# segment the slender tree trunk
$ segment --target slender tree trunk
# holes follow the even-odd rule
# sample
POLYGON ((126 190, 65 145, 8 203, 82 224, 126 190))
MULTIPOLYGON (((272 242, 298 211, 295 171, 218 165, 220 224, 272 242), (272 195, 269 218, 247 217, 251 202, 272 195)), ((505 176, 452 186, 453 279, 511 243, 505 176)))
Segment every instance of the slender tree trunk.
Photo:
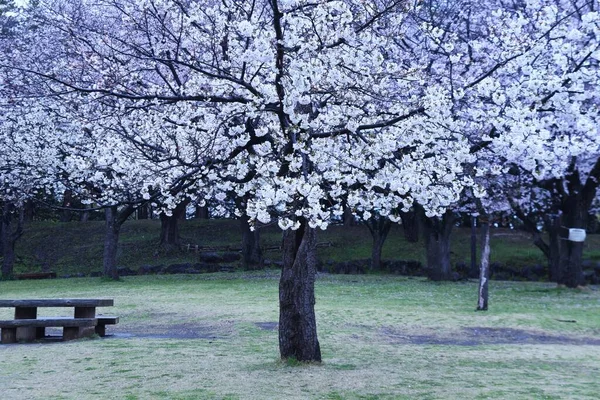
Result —
POLYGON ((105 233, 104 253, 103 262, 103 269, 104 277, 115 280, 119 279, 117 268, 117 256, 118 246, 121 224, 118 217, 118 206, 113 206, 105 209, 106 226, 105 233))
POLYGON ((189 205, 189 200, 185 200, 178 204, 172 212, 171 217, 162 212, 160 215, 161 227, 160 244, 162 248, 171 251, 179 248, 180 243, 179 230, 179 221, 185 218, 185 214, 188 203, 189 205))
POLYGON ((24 204, 24 222, 31 222, 34 220, 35 212, 35 203, 31 200, 27 200, 24 204))
POLYGON ((372 217, 366 224, 373 238, 371 257, 371 269, 375 271, 381 270, 382 249, 391 227, 391 221, 384 217, 378 215, 372 217))
POLYGON ((419 220, 418 215, 416 211, 410 211, 406 212, 400 211, 400 215, 402 222, 405 240, 409 242, 414 243, 418 242, 419 238, 419 220))
POLYGON ((453 280, 450 257, 450 235, 452 230, 454 219, 453 213, 449 210, 441 217, 425 218, 424 229, 428 277, 434 281, 453 280))
POLYGON ((489 220, 486 218, 481 218, 481 237, 482 247, 480 265, 480 275, 478 295, 478 299, 477 310, 484 311, 488 309, 488 287, 490 271, 489 265, 490 263, 490 229, 489 220))
POLYGON ((316 254, 316 229, 309 227, 307 222, 303 220, 299 229, 295 231, 287 230, 283 232, 283 265, 279 288, 280 309, 279 328, 279 336, 280 354, 283 359, 295 359, 299 361, 321 361, 320 345, 317 336, 316 318, 314 309, 315 299, 314 288, 315 284, 317 259, 316 254))
POLYGON ((209 210, 207 205, 203 206, 196 205, 195 210, 194 218, 199 219, 209 219, 209 210))
POLYGON ((137 211, 137 219, 140 220, 144 220, 149 219, 149 206, 147 205, 142 205, 144 206, 140 206, 137 211))
POLYGON ((242 258, 243 268, 247 270, 252 270, 258 268, 262 268, 263 260, 262 250, 260 246, 260 230, 255 228, 253 232, 250 228, 249 219, 246 214, 242 214, 240 221, 242 236, 242 258))
POLYGON ((14 205, 4 203, 2 210, 2 227, 1 231, 3 262, 2 261, 1 275, 3 280, 7 280, 12 279, 14 275, 15 251, 15 245, 17 241, 23 234, 23 226, 24 214, 23 209, 17 209, 14 205), (15 218, 17 214, 17 225, 15 229, 13 222, 15 218))
POLYGON ((473 215, 471 218, 471 239, 470 243, 471 257, 471 265, 470 274, 473 274, 477 269, 477 237, 476 233, 477 229, 477 217, 473 215))
MULTIPOLYGON (((73 199, 73 194, 71 190, 68 189, 64 191, 62 207, 68 208, 74 206, 72 205, 73 199)), ((72 212, 71 210, 61 210, 60 215, 60 222, 68 222, 71 220, 72 212)))
POLYGON ((89 221, 90 213, 89 211, 83 211, 81 214, 80 218, 80 222, 85 222, 89 221))
POLYGON ((355 218, 353 213, 352 212, 351 208, 344 204, 343 209, 343 224, 346 228, 347 227, 355 226, 356 224, 355 218))

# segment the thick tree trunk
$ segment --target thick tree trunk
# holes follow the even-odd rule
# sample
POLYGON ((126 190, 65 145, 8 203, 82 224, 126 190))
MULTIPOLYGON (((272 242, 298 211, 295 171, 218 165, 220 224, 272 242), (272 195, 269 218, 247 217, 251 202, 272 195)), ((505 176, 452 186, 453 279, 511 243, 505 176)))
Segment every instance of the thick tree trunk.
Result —
POLYGON ((283 234, 283 265, 279 288, 280 309, 279 328, 279 336, 280 354, 283 359, 295 359, 299 361, 321 361, 320 345, 317 336, 316 318, 314 309, 315 299, 314 288, 315 284, 317 259, 316 254, 316 229, 310 228, 306 221, 302 221, 300 228, 296 231, 286 230, 283 234))
MULTIPOLYGON (((576 288, 584 284, 582 264, 583 254, 584 242, 576 242, 564 239, 560 239, 560 268, 562 275, 559 283, 563 283, 570 288, 576 288)), ((567 206, 563 208, 562 224, 566 229, 575 228, 586 230, 588 211, 583 205, 579 198, 574 198, 567 201, 567 206)))
POLYGON ((113 206, 105 209, 106 224, 103 262, 103 271, 104 277, 115 280, 119 279, 117 268, 117 258, 118 244, 121 225, 118 216, 118 206, 113 206))
POLYGON ((418 215, 416 211, 410 211, 406 212, 400 211, 400 215, 402 222, 405 240, 409 242, 414 243, 418 242, 419 238, 419 220, 418 215))
POLYGON ((480 275, 478 295, 478 299, 477 310, 484 311, 488 309, 488 287, 490 271, 490 227, 487 218, 481 220, 481 237, 482 247, 480 265, 480 275))
POLYGON ((242 236, 242 258, 243 268, 247 270, 251 270, 263 267, 263 261, 262 250, 260 246, 260 234, 259 229, 250 230, 249 218, 246 214, 242 214, 240 221, 242 236))
POLYGON ((185 218, 186 209, 189 202, 189 200, 185 200, 177 205, 173 211, 171 217, 163 213, 160 214, 161 227, 160 244, 163 249, 170 251, 178 249, 180 244, 179 229, 179 221, 185 218))
POLYGON ((24 216, 23 209, 18 209, 11 204, 4 203, 2 210, 2 219, 1 240, 3 259, 1 271, 1 276, 3 280, 7 280, 12 279, 14 275, 15 251, 15 245, 17 241, 23 234, 23 224, 24 216), (15 214, 17 217, 17 224, 16 229, 14 226, 15 214))
POLYGON ((365 222, 373 238, 371 257, 371 269, 375 271, 381 270, 382 249, 391 227, 391 221, 385 217, 377 216, 373 216, 370 220, 365 222))
POLYGON ((117 267, 117 260, 118 244, 121 226, 136 210, 134 206, 128 205, 120 211, 117 205, 105 208, 105 236, 103 260, 103 273, 104 277, 109 279, 118 280, 119 278, 117 267))
POLYGON ((427 263, 427 267, 428 277, 434 281, 439 281, 452 280, 453 276, 451 267, 450 254, 450 235, 452 230, 454 219, 452 212, 448 210, 441 218, 437 217, 431 218, 425 218, 424 225, 424 233, 427 263))
POLYGON ((546 229, 549 235, 549 244, 545 253, 548 261, 548 276, 550 281, 558 283, 562 282, 563 276, 561 269, 560 254, 560 249, 561 245, 560 234, 561 218, 556 215, 547 218, 546 225, 546 229))

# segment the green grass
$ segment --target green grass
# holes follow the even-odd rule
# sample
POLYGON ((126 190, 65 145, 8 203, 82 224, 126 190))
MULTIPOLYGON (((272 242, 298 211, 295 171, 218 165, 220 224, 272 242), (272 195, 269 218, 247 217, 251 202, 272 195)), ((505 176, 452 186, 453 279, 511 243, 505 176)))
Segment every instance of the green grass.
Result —
MULTIPOLYGON (((107 282, 91 278, 44 281, 20 281, 0 282, 1 298, 63 297, 114 297, 116 306, 98 310, 120 316, 120 324, 107 327, 116 337, 49 344, 0 345, 0 385, 3 399, 135 399, 552 399, 563 398, 596 399, 600 388, 600 291, 596 285, 584 290, 557 289, 552 284, 519 282, 491 282, 490 311, 475 312, 476 284, 471 282, 435 284, 424 279, 373 275, 353 276, 319 275, 316 285, 316 313, 323 364, 282 363, 278 359, 278 337, 272 323, 278 320, 278 271, 215 274, 127 277, 121 282, 107 282), (465 343, 473 329, 488 333, 469 344, 465 343)), ((0 309, 0 319, 11 318, 11 309, 0 309)), ((41 315, 65 312, 59 309, 40 310, 41 315)))
MULTIPOLYGON (((25 233, 16 245, 17 260, 16 272, 35 272, 44 267, 55 271, 60 275, 100 271, 102 262, 104 223, 100 221, 90 221, 85 223, 75 222, 64 223, 54 222, 37 222, 26 225, 25 233)), ((118 265, 135 269, 143 265, 166 265, 185 262, 197 262, 197 257, 194 252, 172 252, 167 254, 157 247, 160 227, 159 220, 130 220, 123 225, 118 256, 118 265)), ((349 227, 333 226, 325 231, 319 231, 318 242, 333 244, 329 247, 318 247, 319 259, 324 262, 335 262, 370 259, 371 253, 371 236, 364 226, 349 227)), ((532 243, 527 233, 503 229, 492 229, 492 260, 516 267, 546 264, 542 254, 532 243)), ((205 246, 230 246, 239 248, 241 239, 238 220, 188 220, 181 223, 182 243, 205 246)), ((383 259, 425 261, 423 243, 409 243, 405 241, 401 226, 393 226, 383 250, 383 259)), ((452 238, 452 263, 470 261, 470 229, 455 229, 452 238)), ((261 230, 262 244, 265 248, 278 247, 281 243, 281 232, 274 227, 261 230)), ((589 235, 586 245, 585 258, 600 262, 600 235, 589 235)), ((271 250, 265 253, 265 258, 276 261, 281 259, 279 250, 271 250)))

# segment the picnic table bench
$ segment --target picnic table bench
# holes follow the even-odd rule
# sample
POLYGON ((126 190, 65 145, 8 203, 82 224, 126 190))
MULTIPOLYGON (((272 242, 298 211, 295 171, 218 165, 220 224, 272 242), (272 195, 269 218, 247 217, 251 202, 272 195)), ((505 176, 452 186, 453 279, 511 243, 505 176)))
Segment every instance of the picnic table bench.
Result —
POLYGON ((1 344, 14 343, 18 341, 30 341, 45 338, 45 327, 63 327, 63 340, 70 340, 90 336, 97 334, 101 336, 106 336, 106 325, 117 324, 120 318, 113 316, 96 315, 96 307, 102 307, 113 306, 113 299, 38 299, 6 300, 0 299, 0 307, 8 307, 15 308, 14 320, 0 320, 1 338, 1 344), (37 317, 38 308, 46 307, 74 307, 73 317, 37 317))

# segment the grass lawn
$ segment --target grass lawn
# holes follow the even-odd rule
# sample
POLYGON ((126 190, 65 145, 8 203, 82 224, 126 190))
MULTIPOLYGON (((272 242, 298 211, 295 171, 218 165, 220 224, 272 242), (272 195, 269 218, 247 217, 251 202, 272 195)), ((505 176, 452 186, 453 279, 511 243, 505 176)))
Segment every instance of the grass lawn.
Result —
MULTIPOLYGON (((2 399, 482 399, 597 399, 600 392, 600 289, 596 286, 583 291, 556 289, 552 284, 491 281, 490 312, 476 312, 476 282, 434 283, 421 279, 373 275, 353 276, 319 275, 317 282, 317 322, 324 363, 317 365, 291 365, 278 361, 277 319, 278 272, 273 270, 247 273, 126 277, 119 283, 90 278, 37 281, 0 282, 0 298, 114 297, 116 306, 98 311, 121 316, 120 325, 107 327, 113 337, 57 343, 0 345, 0 383, 2 399)), ((0 319, 12 318, 11 309, 0 309, 0 319)), ((39 310, 41 315, 61 314, 61 309, 39 310)))

